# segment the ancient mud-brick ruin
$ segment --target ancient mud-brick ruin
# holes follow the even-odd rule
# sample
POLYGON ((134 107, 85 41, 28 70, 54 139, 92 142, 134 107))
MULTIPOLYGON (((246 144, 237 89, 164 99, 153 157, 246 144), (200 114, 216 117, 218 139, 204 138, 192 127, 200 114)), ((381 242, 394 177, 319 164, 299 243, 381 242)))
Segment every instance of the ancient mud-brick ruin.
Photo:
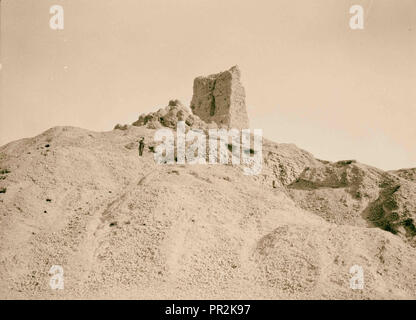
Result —
POLYGON ((192 112, 207 123, 214 122, 220 127, 243 129, 248 129, 249 125, 248 116, 246 111, 245 98, 245 91, 240 81, 240 72, 239 67, 235 66, 228 70, 217 74, 210 75, 206 77, 198 77, 194 80, 193 89, 193 97, 191 103, 192 112))
MULTIPOLYGON (((151 129, 157 129, 163 127, 169 127, 175 129, 178 121, 185 121, 186 126, 196 129, 209 129, 224 128, 249 129, 249 124, 245 101, 245 91, 240 81, 240 71, 236 65, 229 70, 216 74, 205 77, 204 76, 198 77, 194 80, 193 91, 193 97, 191 103, 191 110, 183 105, 179 100, 170 100, 168 106, 161 108, 156 112, 140 115, 139 119, 131 124, 135 126, 145 126, 151 129)), ((125 130, 126 126, 117 125, 115 128, 125 130)))

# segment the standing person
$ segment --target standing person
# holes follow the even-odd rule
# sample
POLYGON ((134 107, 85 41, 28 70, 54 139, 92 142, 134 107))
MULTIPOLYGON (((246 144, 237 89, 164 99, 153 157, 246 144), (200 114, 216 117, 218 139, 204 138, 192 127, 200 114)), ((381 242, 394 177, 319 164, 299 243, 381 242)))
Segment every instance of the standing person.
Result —
POLYGON ((142 137, 139 142, 139 155, 141 156, 143 155, 144 143, 144 137, 142 137))

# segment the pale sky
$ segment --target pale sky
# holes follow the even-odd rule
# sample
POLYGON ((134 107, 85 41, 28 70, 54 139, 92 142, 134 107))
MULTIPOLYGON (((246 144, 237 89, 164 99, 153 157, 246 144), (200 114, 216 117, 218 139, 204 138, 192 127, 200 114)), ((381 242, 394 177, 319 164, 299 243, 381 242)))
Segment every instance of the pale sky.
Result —
POLYGON ((170 99, 180 99, 188 106, 192 96, 193 78, 219 72, 238 64, 241 70, 251 128, 262 128, 266 138, 279 142, 292 143, 325 160, 353 159, 384 169, 394 169, 416 166, 416 0, 285 0, 10 0, 1 0, 0 145, 22 138, 36 135, 53 126, 70 125, 97 131, 111 130, 116 123, 132 123, 141 114, 166 106, 170 99), (351 30, 349 26, 349 9, 354 3, 364 7, 364 30, 351 30), (56 4, 64 7, 64 30, 52 30, 49 26, 49 7, 56 4))

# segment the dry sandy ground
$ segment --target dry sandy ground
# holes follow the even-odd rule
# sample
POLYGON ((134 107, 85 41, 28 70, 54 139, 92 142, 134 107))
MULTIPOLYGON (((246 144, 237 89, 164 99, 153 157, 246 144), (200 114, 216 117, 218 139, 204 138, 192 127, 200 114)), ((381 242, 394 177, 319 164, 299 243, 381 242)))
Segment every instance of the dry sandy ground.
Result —
POLYGON ((55 127, 36 137, 13 142, 0 148, 0 169, 8 169, 1 175, 0 188, 7 188, 6 193, 0 193, 0 299, 18 298, 31 299, 48 298, 127 298, 148 299, 175 298, 197 299, 201 298, 334 299, 416 299, 416 252, 413 233, 416 202, 414 172, 410 170, 389 173, 354 162, 331 163, 315 159, 312 155, 292 145, 278 144, 265 140, 263 173, 258 176, 244 176, 241 167, 229 165, 157 165, 147 147, 143 157, 138 157, 137 142, 142 135, 151 142, 155 131, 144 127, 128 126, 126 130, 99 133, 71 127, 55 127), (52 290, 49 286, 49 270, 53 264, 64 267, 64 290, 52 290), (363 290, 351 290, 349 281, 352 276, 349 272, 352 265, 363 266, 365 283, 363 290))

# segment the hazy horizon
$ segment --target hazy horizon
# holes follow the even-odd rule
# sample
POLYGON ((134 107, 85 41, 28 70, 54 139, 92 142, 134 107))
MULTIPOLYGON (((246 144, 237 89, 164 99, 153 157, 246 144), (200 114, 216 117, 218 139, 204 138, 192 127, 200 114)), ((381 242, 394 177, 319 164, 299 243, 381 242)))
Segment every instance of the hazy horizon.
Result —
POLYGON ((167 105, 170 99, 179 99, 188 106, 192 96, 193 79, 198 76, 216 73, 238 64, 241 70, 251 128, 261 128, 265 138, 282 143, 293 143, 321 159, 330 160, 353 159, 385 170, 416 167, 416 105, 416 43, 415 38, 416 2, 409 0, 393 2, 385 0, 374 1, 320 0, 312 1, 230 1, 144 0, 139 1, 81 0, 2 0, 1 5, 1 44, 0 145, 19 139, 34 136, 54 126, 69 125, 96 131, 109 131, 118 123, 133 123, 141 113, 151 112, 167 105), (350 30, 349 25, 349 8, 354 4, 363 5, 365 18, 365 30, 350 30), (56 3, 64 7, 65 30, 51 30, 49 26, 49 7, 56 3))

